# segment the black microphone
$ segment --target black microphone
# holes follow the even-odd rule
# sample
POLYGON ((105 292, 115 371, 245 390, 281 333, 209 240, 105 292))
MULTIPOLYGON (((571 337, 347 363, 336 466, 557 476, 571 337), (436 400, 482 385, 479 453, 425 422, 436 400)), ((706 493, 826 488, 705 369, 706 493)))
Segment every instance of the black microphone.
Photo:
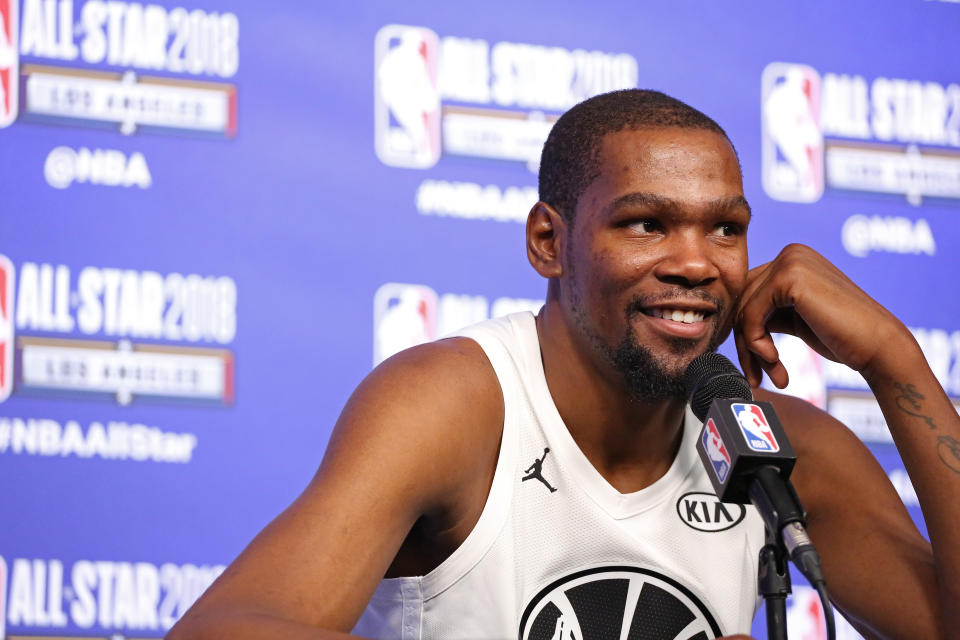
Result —
POLYGON ((825 582, 818 557, 806 530, 805 512, 789 479, 796 457, 771 403, 754 401, 749 383, 727 358, 717 352, 706 352, 692 361, 685 374, 685 385, 693 412, 704 423, 696 448, 717 495, 721 501, 743 504, 752 503, 761 515, 769 531, 780 538, 791 559, 805 577, 814 585, 825 582))

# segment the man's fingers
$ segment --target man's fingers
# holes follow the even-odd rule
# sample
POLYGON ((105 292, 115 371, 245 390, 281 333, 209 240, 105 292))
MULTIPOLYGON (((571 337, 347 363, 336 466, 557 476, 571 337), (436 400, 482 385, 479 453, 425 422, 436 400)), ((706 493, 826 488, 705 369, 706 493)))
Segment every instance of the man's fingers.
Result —
POLYGON ((765 263, 749 270, 744 288, 741 294, 738 309, 742 309, 744 302, 752 298, 757 289, 765 283, 769 274, 771 263, 765 263))
POLYGON ((750 269, 749 269, 747 277, 751 281, 760 277, 769 269, 772 264, 772 260, 771 262, 764 263, 750 269))
POLYGON ((771 279, 774 273, 770 268, 771 262, 751 270, 749 277, 750 281, 741 297, 736 324, 737 346, 741 361, 748 380, 753 386, 759 386, 762 379, 761 371, 766 373, 777 388, 784 388, 790 380, 785 367, 779 359, 779 354, 770 332, 769 322, 778 309, 774 296, 776 288, 771 279))
POLYGON ((789 381, 789 377, 786 369, 779 358, 779 354, 769 333, 763 339, 754 342, 752 346, 746 345, 748 356, 751 361, 750 369, 752 374, 748 379, 752 386, 758 387, 762 381, 762 372, 766 373, 775 386, 782 389, 786 387, 789 381), (772 356, 762 355, 770 352, 772 356), (755 345, 760 344, 759 348, 755 345))
POLYGON ((757 350, 748 346, 744 337, 739 330, 734 330, 734 338, 739 361, 745 377, 750 385, 755 388, 759 387, 762 381, 764 371, 778 388, 785 388, 789 382, 789 376, 787 370, 780 360, 778 351, 768 333, 763 340, 772 352, 769 360, 757 354, 757 350))
POLYGON ((766 326, 766 321, 770 312, 761 300, 744 308, 738 320, 744 348, 758 357, 765 363, 773 363, 779 361, 779 354, 771 335, 766 326))
POLYGON ((734 329, 734 337, 737 353, 741 368, 745 377, 750 385, 755 388, 759 386, 762 380, 763 371, 757 358, 746 346, 741 332, 738 327, 734 329))
POLYGON ((750 384, 754 387, 754 377, 751 368, 752 363, 749 352, 746 348, 738 327, 734 327, 733 333, 737 355, 742 372, 750 384))
POLYGON ((763 367, 768 376, 775 386, 781 389, 785 388, 789 382, 789 376, 787 371, 783 364, 778 360, 774 363, 764 363, 763 367))

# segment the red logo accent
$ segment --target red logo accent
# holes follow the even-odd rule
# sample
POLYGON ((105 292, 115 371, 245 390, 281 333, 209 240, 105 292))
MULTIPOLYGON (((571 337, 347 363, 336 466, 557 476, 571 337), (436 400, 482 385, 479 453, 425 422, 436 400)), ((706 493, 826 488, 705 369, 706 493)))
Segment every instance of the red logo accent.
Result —
POLYGON ((434 166, 441 155, 441 102, 439 88, 439 39, 432 30, 421 27, 391 24, 381 28, 375 36, 375 149, 380 160, 390 166, 425 169, 434 166))
POLYGON ((739 424, 745 440, 748 447, 755 451, 762 451, 776 452, 781 449, 761 408, 755 404, 733 403, 731 408, 739 424))
POLYGON ((18 107, 18 52, 19 48, 17 33, 18 17, 16 0, 0 0, 0 128, 8 126, 16 119, 18 107))
POLYGON ((712 418, 709 418, 707 425, 708 434, 707 447, 707 451, 710 459, 718 462, 723 461, 730 465, 731 459, 724 444, 717 428, 712 418))
POLYGON ((424 285, 393 283, 386 283, 378 289, 374 297, 374 365, 399 351, 426 342, 431 341, 437 337, 437 318, 438 298, 436 292, 424 285))

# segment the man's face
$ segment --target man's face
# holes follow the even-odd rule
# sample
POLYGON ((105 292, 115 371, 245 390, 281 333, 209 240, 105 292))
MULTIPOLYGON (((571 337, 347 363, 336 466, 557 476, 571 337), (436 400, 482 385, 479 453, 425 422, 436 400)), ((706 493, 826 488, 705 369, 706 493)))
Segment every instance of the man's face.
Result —
POLYGON ((747 270, 746 231, 751 213, 743 195, 741 175, 735 153, 723 135, 707 130, 675 128, 625 130, 605 136, 600 145, 600 174, 580 197, 567 247, 560 293, 580 333, 594 353, 623 374, 634 397, 652 401, 683 396, 682 376, 693 357, 718 346, 730 332, 735 304, 744 286, 747 270))

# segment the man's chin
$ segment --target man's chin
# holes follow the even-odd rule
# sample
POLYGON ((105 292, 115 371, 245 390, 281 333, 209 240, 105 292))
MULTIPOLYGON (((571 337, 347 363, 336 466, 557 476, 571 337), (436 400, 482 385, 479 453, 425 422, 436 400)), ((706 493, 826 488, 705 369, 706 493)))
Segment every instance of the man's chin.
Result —
POLYGON ((716 350, 715 339, 695 339, 678 338, 672 339, 667 342, 663 351, 659 356, 654 356, 665 370, 671 372, 679 371, 682 376, 687 366, 697 357, 707 352, 716 350))
POLYGON ((689 366, 697 357, 711 350, 701 346, 699 348, 685 352, 682 354, 675 354, 670 357, 659 361, 657 364, 664 377, 669 379, 678 381, 682 384, 689 366))
POLYGON ((666 343, 669 354, 664 360, 673 362, 685 371, 687 366, 697 357, 708 352, 716 351, 719 346, 729 337, 731 330, 728 326, 717 327, 715 331, 705 338, 692 339, 684 338, 673 338, 666 343))
POLYGON ((645 402, 655 402, 685 397, 684 378, 687 366, 694 358, 705 350, 703 346, 696 348, 688 343, 681 354, 653 354, 651 350, 631 339, 626 339, 615 350, 613 360, 616 369, 623 375, 624 381, 632 396, 638 400, 645 402))

